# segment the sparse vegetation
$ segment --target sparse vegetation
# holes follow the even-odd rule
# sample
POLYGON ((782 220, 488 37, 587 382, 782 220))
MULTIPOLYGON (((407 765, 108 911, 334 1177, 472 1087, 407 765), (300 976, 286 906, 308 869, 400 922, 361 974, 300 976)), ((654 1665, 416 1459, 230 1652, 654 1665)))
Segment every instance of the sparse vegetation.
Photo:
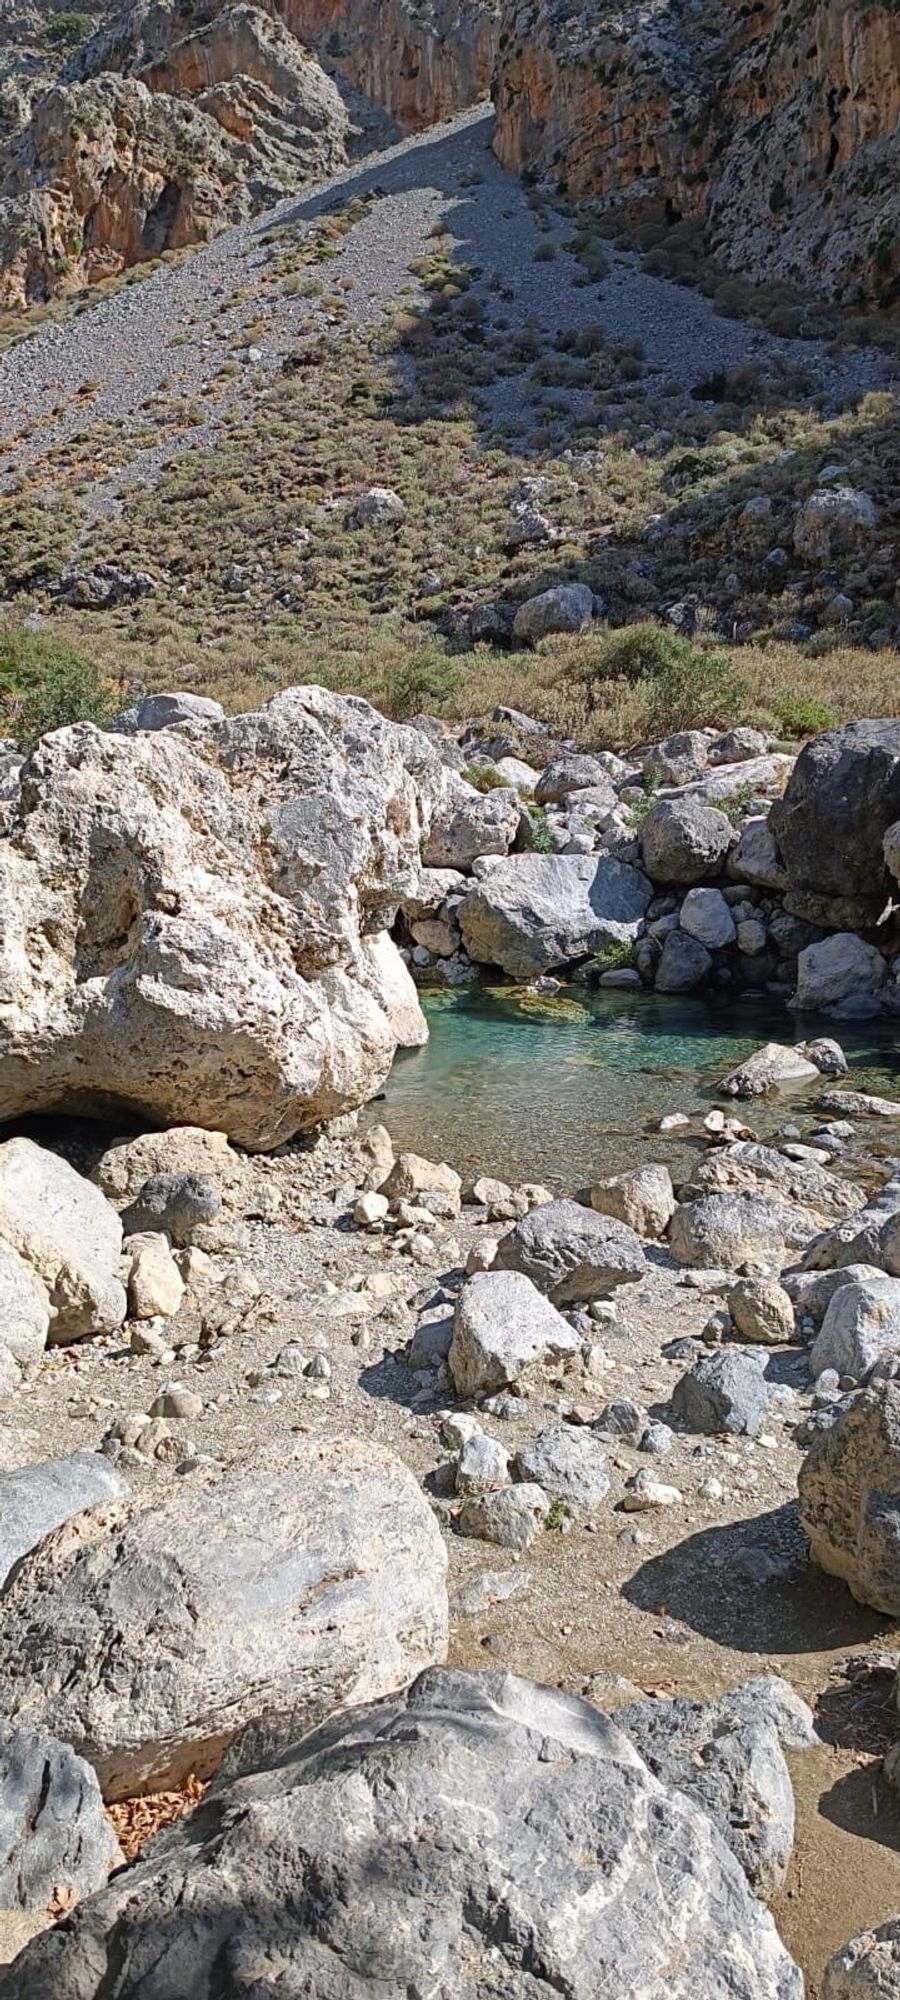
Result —
POLYGON ((28 748, 40 734, 84 720, 101 722, 109 718, 114 704, 113 692, 92 661, 53 636, 27 632, 0 631, 0 724, 5 735, 12 737, 22 748, 28 748))

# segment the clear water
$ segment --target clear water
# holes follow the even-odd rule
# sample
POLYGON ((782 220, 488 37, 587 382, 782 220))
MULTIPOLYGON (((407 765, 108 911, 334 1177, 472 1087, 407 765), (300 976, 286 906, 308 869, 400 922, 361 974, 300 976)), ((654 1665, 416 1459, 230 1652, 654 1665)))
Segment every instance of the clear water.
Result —
MULTIPOLYGON (((696 1122, 690 1135, 659 1135, 657 1127, 664 1114, 680 1111, 696 1119, 709 1110, 717 1082, 751 1050, 769 1039, 794 1040, 792 1016, 771 1000, 717 1005, 699 998, 608 992, 598 996, 571 992, 543 1001, 514 989, 478 987, 423 996, 432 1038, 424 1049, 399 1054, 382 1099, 369 1109, 368 1122, 385 1122, 397 1145, 449 1162, 464 1174, 480 1171, 508 1180, 537 1180, 564 1191, 653 1157, 680 1171, 696 1144, 696 1122)), ((900 1039, 896 1023, 841 1024, 837 1032, 849 1058, 852 1086, 900 1096, 900 1039)), ((792 1120, 809 1129, 822 1083, 808 1093, 792 1092, 734 1110, 764 1137, 792 1120)), ((885 1147, 896 1144, 895 1127, 884 1124, 877 1136, 885 1147)))

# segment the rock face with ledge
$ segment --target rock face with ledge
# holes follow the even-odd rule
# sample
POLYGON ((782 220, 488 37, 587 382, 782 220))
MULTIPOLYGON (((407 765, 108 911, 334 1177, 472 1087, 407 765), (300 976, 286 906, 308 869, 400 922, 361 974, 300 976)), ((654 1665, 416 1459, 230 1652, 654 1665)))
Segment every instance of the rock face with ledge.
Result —
POLYGON ((216 1784, 196 1812, 155 1839, 140 1860, 77 1910, 64 1927, 40 1936, 0 1978, 1 2000, 98 2000, 114 1978, 117 2000, 178 1991, 202 2000, 270 2000, 287 1991, 350 2000, 378 1995, 452 1993, 456 2000, 530 2000, 550 1990, 581 2000, 628 1994, 633 1999, 802 2000, 802 1977, 711 1820, 681 1792, 655 1779, 622 1731, 587 1703, 503 1673, 426 1672, 397 1701, 346 1713, 243 1776, 216 1784))
POLYGON ((253 1151, 271 1149, 298 1131, 359 1106, 382 1085, 399 1044, 425 1041, 427 1032, 413 985, 388 933, 399 903, 419 882, 421 845, 456 781, 422 735, 384 720, 369 705, 312 687, 287 690, 260 709, 217 723, 123 736, 82 724, 43 738, 23 768, 9 835, 0 845, 0 887, 6 919, 0 964, 0 1092, 6 1117, 53 1110, 212 1127, 253 1151))

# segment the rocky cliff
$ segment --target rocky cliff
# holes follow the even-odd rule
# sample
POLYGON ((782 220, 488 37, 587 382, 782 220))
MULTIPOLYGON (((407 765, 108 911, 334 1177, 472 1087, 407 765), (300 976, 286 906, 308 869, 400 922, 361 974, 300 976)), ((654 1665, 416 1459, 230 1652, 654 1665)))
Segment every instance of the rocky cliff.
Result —
POLYGON ((27 10, 0 64, 0 305, 23 306, 76 290, 133 264, 197 241, 345 164, 350 120, 345 100, 350 86, 410 130, 446 116, 488 91, 495 53, 496 9, 490 0, 457 6, 438 0, 428 10, 396 0, 374 10, 367 0, 272 0, 272 4, 223 6, 219 0, 131 0, 104 16, 54 73, 53 50, 36 9, 27 10))
POLYGON ((712 257, 758 281, 806 281, 814 270, 819 294, 838 300, 889 301, 900 278, 896 183, 900 146, 900 12, 892 5, 809 0, 711 7, 706 0, 658 0, 627 7, 572 0, 505 0, 496 86, 498 155, 513 172, 532 168, 577 195, 642 216, 703 221, 712 257))

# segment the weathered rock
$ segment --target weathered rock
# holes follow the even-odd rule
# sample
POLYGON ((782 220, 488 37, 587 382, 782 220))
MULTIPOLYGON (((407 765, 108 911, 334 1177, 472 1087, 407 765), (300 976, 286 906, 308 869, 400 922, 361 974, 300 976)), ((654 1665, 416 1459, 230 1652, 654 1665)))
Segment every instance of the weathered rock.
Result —
POLYGON ((565 801, 571 793, 590 789, 606 794, 611 809, 616 805, 617 794, 605 768, 599 759, 586 754, 571 753, 554 759, 543 768, 534 790, 535 803, 543 805, 565 801))
POLYGON ((774 1278, 741 1278, 728 1292, 726 1301, 735 1329, 742 1338, 766 1345, 778 1345, 791 1342, 795 1336, 793 1304, 786 1290, 774 1278))
POLYGON ((593 1184, 590 1195, 592 1209, 624 1223, 643 1238, 658 1238, 664 1234, 675 1208, 675 1200, 671 1177, 667 1168, 658 1164, 649 1163, 593 1184))
POLYGON ((900 815, 900 721, 885 718, 852 723, 811 740, 802 750, 781 800, 773 805, 768 819, 789 876, 788 908, 794 915, 847 929, 876 923, 895 887, 884 860, 883 841, 887 829, 900 815))
POLYGON ((593 1512, 608 1495, 610 1484, 606 1456, 596 1438, 589 1429, 556 1426, 545 1430, 518 1451, 515 1462, 516 1472, 521 1479, 535 1483, 554 1499, 562 1501, 570 1508, 593 1512))
POLYGON ((523 1483, 466 1499, 456 1518, 458 1532, 465 1537, 487 1541, 501 1546, 524 1551, 545 1525, 550 1509, 550 1502, 542 1487, 530 1482, 523 1483))
POLYGON ((865 1382, 875 1365, 882 1357, 900 1352, 900 1278, 880 1275, 871 1279, 850 1281, 838 1287, 827 1306, 821 1327, 810 1353, 810 1368, 816 1378, 826 1369, 835 1369, 839 1377, 848 1377, 859 1383, 865 1382))
POLYGON ((587 1302, 624 1284, 639 1281, 647 1266, 640 1240, 628 1226, 570 1200, 558 1200, 535 1208, 500 1241, 496 1269, 523 1273, 559 1307, 587 1302))
POLYGON ((369 526, 392 526, 405 518, 406 508, 403 500, 393 489, 379 486, 372 486, 361 494, 354 507, 351 517, 351 525, 358 528, 369 526))
POLYGON ((900 1614, 900 1387, 890 1382, 867 1388, 844 1405, 834 1425, 815 1437, 798 1475, 800 1514, 814 1560, 826 1571, 844 1580, 856 1599, 896 1619, 900 1614))
POLYGON ((733 829, 725 814, 688 796, 657 801, 646 815, 641 826, 640 839, 644 870, 654 883, 690 886, 718 875, 733 838, 733 829))
POLYGON ((893 1917, 867 1931, 862 1932, 840 1947, 827 1962, 822 1975, 820 2000, 896 2000, 900 1990, 900 1917, 893 1917))
POLYGON ((163 692, 144 696, 137 705, 135 712, 135 727, 140 730, 151 731, 178 726, 183 723, 204 723, 225 721, 225 712, 221 704, 208 698, 187 692, 163 692))
POLYGON ((797 986, 791 1004, 798 1012, 829 1012, 840 1018, 850 1018, 878 1012, 880 994, 887 977, 886 962, 879 951, 851 932, 840 932, 812 945, 799 953, 797 986))
POLYGON ((118 1272, 122 1233, 119 1217, 103 1195, 60 1157, 19 1136, 0 1145, 0 1235, 44 1288, 49 1302, 49 1343, 66 1343, 94 1333, 112 1331, 125 1319, 126 1295, 118 1272))
POLYGON ((816 1065, 798 1049, 771 1042, 754 1052, 723 1079, 718 1087, 723 1093, 740 1098, 750 1098, 793 1085, 814 1083, 819 1072, 816 1065))
POLYGON ((721 892, 714 888, 693 888, 686 894, 679 913, 679 922, 682 930, 705 946, 710 951, 724 948, 735 941, 736 927, 729 906, 721 892))
POLYGON ((768 1414, 769 1394, 764 1375, 765 1359, 760 1354, 725 1351, 700 1359, 676 1384, 672 1397, 672 1410, 693 1430, 705 1435, 727 1434, 757 1436, 768 1414))
POLYGON ((427 867, 443 871, 467 871, 475 860, 486 855, 506 856, 514 841, 520 824, 521 810, 516 791, 505 788, 494 788, 483 794, 459 781, 446 810, 435 819, 423 851, 423 859, 427 867))
POLYGON ((123 1477, 105 1457, 92 1451, 82 1451, 0 1474, 0 1592, 4 1589, 15 1565, 47 1535, 82 1512, 125 1495, 129 1490, 123 1477))
POLYGON ((594 597, 588 586, 576 583, 558 585, 529 598, 517 608, 513 623, 513 639, 517 645, 529 646, 554 633, 577 633, 589 628, 594 616, 594 597))
POLYGON ((900 1118, 900 1099, 889 1099, 876 1094, 846 1090, 826 1093, 819 1101, 820 1109, 838 1118, 871 1117, 900 1118))
POLYGON ((1 981, 0 1088, 7 1117, 55 1108, 103 1115, 140 1112, 155 1120, 186 1119, 221 1130, 253 1150, 269 1149, 303 1128, 356 1107, 381 1086, 399 1042, 427 1034, 413 984, 387 932, 403 894, 420 878, 420 846, 452 778, 423 736, 385 721, 365 704, 309 688, 285 691, 260 710, 197 730, 119 736, 82 724, 44 737, 25 766, 15 821, 0 858, 6 929, 1 981), (28 963, 27 939, 45 938, 28 963))
POLYGON ((736 1270, 746 1263, 780 1269, 795 1227, 793 1214, 782 1202, 759 1195, 722 1193, 707 1195, 677 1207, 669 1227, 669 1241, 677 1263, 702 1268, 736 1270))
POLYGON ((813 1162, 794 1160, 779 1150, 753 1141, 739 1140, 696 1158, 689 1180, 681 1191, 683 1197, 712 1192, 761 1193, 776 1195, 795 1210, 788 1237, 791 1245, 805 1243, 812 1228, 834 1217, 852 1215, 861 1205, 864 1190, 856 1183, 846 1180, 813 1162))
POLYGON ((753 816, 741 825, 737 841, 729 853, 727 861, 727 873, 733 880, 772 890, 783 891, 787 885, 787 873, 780 860, 777 846, 766 816, 753 816))
POLYGON ((111 1202, 122 1209, 136 1200, 147 1181, 165 1175, 194 1175, 210 1179, 229 1204, 240 1204, 251 1170, 245 1160, 232 1148, 224 1132, 189 1126, 175 1126, 162 1131, 153 1130, 133 1139, 118 1140, 106 1147, 91 1172, 91 1178, 111 1202))
POLYGON ((691 991, 702 983, 711 972, 713 961, 706 947, 678 927, 666 936, 654 981, 656 989, 663 992, 691 991))
POLYGON ((828 1037, 815 1037, 799 1045, 799 1052, 812 1062, 820 1074, 831 1077, 844 1076, 848 1071, 848 1064, 846 1056, 841 1046, 835 1039, 828 1037))
MULTIPOLYGON (((778 1703, 769 1704, 768 1691, 775 1677, 761 1677, 728 1694, 706 1702, 684 1699, 645 1701, 618 1709, 614 1718, 657 1778, 680 1791, 708 1815, 742 1867, 755 1894, 768 1901, 783 1884, 793 1848, 795 1816, 793 1790, 777 1727, 778 1703)), ((795 1705, 804 1711, 808 1741, 814 1740, 813 1716, 787 1683, 781 1683, 790 1715, 795 1705)))
POLYGON ((634 941, 652 893, 649 882, 637 869, 608 856, 524 853, 498 865, 464 898, 458 913, 465 949, 477 963, 496 964, 514 978, 530 979, 611 945, 634 941))
POLYGON ((458 1395, 468 1397, 487 1394, 516 1382, 531 1369, 579 1352, 582 1343, 564 1318, 523 1272, 503 1269, 475 1274, 466 1280, 457 1299, 447 1364, 458 1395))
POLYGON ((510 1484, 510 1461, 508 1453, 500 1441, 488 1435, 476 1427, 462 1441, 455 1468, 455 1491, 462 1496, 475 1496, 503 1488, 510 1484))
POLYGON ((4 1375, 12 1383, 34 1370, 45 1348, 50 1322, 50 1302, 46 1287, 16 1252, 0 1239, 0 1350, 2 1354, 4 1375))
POLYGON ((647 1412, 630 1397, 622 1395, 615 1397, 605 1404, 597 1416, 594 1427, 597 1435, 606 1440, 622 1441, 636 1448, 639 1444, 647 1425, 647 1412))
POLYGON ((655 774, 665 785, 680 785, 688 781, 704 769, 708 761, 709 739, 702 730, 684 730, 651 745, 643 754, 641 761, 644 776, 655 774))
POLYGON ((344 1715, 246 1775, 214 1786, 200 1810, 154 1841, 140 1860, 58 1929, 31 1943, 15 1968, 0 1972, 0 2000, 92 2000, 99 2000, 112 1965, 122 2000, 137 2000, 147 1964, 172 1963, 172 1911, 192 1913, 178 1924, 178 1990, 211 2000, 210 1967, 216 1963, 221 2000, 239 2000, 251 1980, 260 2000, 274 2000, 277 1984, 358 2000, 381 1984, 409 1993, 443 1986, 460 2000, 486 2000, 497 1991, 497 1882, 503 1880, 504 1929, 502 1981, 505 2000, 531 2000, 537 1980, 580 2000, 627 1993, 635 2000, 695 2000, 699 1992, 739 2000, 802 2000, 802 1978, 708 1815, 654 1778, 622 1732, 588 1703, 499 1673, 476 1675, 445 1671, 423 1674, 398 1701, 344 1715), (446 1799, 464 1800, 467 1808, 447 1813, 446 1799))
POLYGON ((793 525, 793 543, 795 552, 804 560, 825 568, 834 554, 861 547, 870 541, 877 522, 877 514, 871 498, 865 493, 845 486, 835 486, 816 491, 800 507, 793 525))
POLYGON ((447 1630, 446 1557, 439 1529, 411 1473, 378 1446, 342 1439, 298 1446, 288 1464, 233 1469, 204 1488, 176 1486, 112 1503, 55 1532, 22 1561, 6 1592, 0 1615, 0 1705, 9 1722, 52 1729, 95 1765, 106 1798, 179 1785, 189 1771, 209 1776, 238 1726, 263 1711, 290 1713, 299 1732, 338 1703, 389 1693, 424 1662, 443 1657, 447 1630))
POLYGON ((43 1911, 57 1898, 67 1905, 104 1886, 111 1870, 124 1859, 105 1813, 95 1773, 70 1747, 40 1730, 0 1727, 0 1906, 5 1911, 16 1909, 43 1911))
POLYGON ((427 1206, 433 1203, 436 1212, 452 1217, 460 1213, 462 1182, 459 1174, 445 1162, 433 1162, 411 1151, 399 1155, 379 1189, 391 1204, 406 1200, 427 1206))
POLYGON ((130 1317, 137 1319, 149 1319, 159 1316, 168 1318, 176 1315, 184 1298, 185 1285, 166 1236, 156 1233, 140 1233, 126 1239, 130 1261, 128 1280, 128 1309, 130 1317))
POLYGON ((215 1220, 222 1210, 222 1199, 212 1178, 205 1174, 172 1172, 152 1175, 142 1185, 136 1199, 122 1214, 122 1224, 126 1235, 149 1232, 163 1232, 176 1244, 183 1247, 189 1245, 198 1226, 215 1220))

